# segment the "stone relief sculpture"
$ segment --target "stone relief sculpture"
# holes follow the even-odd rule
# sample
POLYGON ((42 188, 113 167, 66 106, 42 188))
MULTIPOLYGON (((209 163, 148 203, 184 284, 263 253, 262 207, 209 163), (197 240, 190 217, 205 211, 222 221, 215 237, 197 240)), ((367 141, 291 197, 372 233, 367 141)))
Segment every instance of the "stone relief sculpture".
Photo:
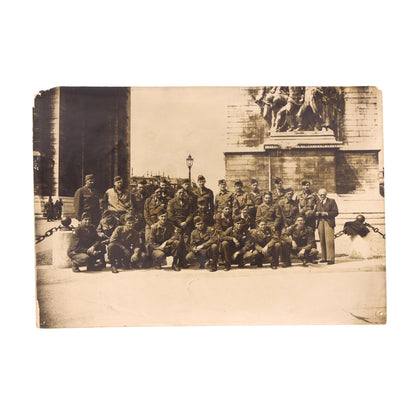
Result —
POLYGON ((270 129, 270 134, 281 132, 302 131, 314 131, 331 130, 336 136, 338 128, 338 120, 343 108, 342 103, 342 90, 338 87, 265 87, 261 88, 258 94, 252 97, 259 107, 262 115, 268 124, 270 129))

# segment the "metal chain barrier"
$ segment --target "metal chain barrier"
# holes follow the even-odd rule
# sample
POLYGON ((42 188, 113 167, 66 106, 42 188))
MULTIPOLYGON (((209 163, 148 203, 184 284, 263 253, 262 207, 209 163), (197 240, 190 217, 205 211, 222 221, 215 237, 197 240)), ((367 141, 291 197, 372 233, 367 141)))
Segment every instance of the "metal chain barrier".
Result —
MULTIPOLYGON (((368 223, 364 223, 363 225, 367 226, 369 228, 374 232, 380 234, 385 240, 385 234, 381 233, 379 229, 375 227, 368 223)), ((335 239, 345 234, 343 230, 341 231, 340 231, 334 235, 334 239, 335 239)))
POLYGON ((45 234, 36 238, 35 243, 36 244, 37 244, 43 241, 46 237, 50 237, 53 233, 59 230, 66 229, 64 230, 69 230, 73 231, 75 228, 75 227, 71 225, 67 226, 60 225, 56 227, 54 227, 45 232, 45 234))

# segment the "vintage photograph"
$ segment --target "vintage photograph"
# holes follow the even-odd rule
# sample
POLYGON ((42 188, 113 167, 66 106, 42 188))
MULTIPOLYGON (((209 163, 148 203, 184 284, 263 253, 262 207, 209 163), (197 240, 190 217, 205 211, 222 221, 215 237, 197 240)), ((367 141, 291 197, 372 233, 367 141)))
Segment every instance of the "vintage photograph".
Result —
POLYGON ((37 324, 39 328, 214 325, 336 324, 386 324, 386 279, 382 92, 375 87, 283 86, 279 87, 57 87, 36 93, 33 109, 33 153, 37 324))

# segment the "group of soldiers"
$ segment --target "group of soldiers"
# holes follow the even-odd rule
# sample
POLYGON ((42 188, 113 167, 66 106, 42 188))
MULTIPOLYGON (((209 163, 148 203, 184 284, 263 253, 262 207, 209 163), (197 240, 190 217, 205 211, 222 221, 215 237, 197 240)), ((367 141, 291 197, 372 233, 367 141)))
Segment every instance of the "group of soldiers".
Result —
POLYGON ((315 229, 318 228, 321 244, 321 262, 334 263, 334 218, 339 214, 335 201, 327 197, 325 188, 312 193, 309 180, 302 181, 302 191, 296 194, 292 188, 284 188, 282 179, 276 178, 273 191, 262 192, 256 179, 251 180, 249 192, 244 191, 244 185, 240 179, 234 183, 234 192, 228 191, 225 179, 219 180, 219 191, 215 197, 212 191, 205 186, 206 181, 203 175, 198 175, 196 188, 186 179, 175 191, 166 180, 161 180, 158 186, 149 196, 145 181, 133 181, 128 189, 119 175, 114 178, 114 186, 106 191, 102 197, 96 190, 94 174, 85 176, 85 185, 76 191, 74 199, 75 215, 80 222, 68 252, 74 272, 80 272, 80 266, 87 266, 87 271, 105 267, 108 259, 113 273, 117 273, 121 269, 153 267, 160 270, 166 263, 166 256, 173 256, 172 269, 177 271, 195 264, 214 273, 221 264, 226 272, 235 264, 241 268, 247 265, 262 267, 264 263, 269 263, 272 269, 291 266, 290 254, 300 257, 304 266, 317 262, 318 253, 315 240, 315 229))

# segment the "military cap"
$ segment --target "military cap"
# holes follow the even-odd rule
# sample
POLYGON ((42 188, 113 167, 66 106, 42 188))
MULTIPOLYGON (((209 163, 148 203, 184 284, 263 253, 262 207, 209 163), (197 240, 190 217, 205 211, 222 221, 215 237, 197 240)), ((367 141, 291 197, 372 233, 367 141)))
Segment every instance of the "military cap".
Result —
POLYGON ((252 180, 251 178, 251 184, 258 183, 258 180, 253 178, 252 180))
POLYGON ((203 221, 202 217, 198 216, 195 216, 197 217, 194 217, 194 223, 196 224, 202 222, 203 222, 203 221))
POLYGON ((86 182, 88 180, 93 180, 95 179, 93 174, 87 174, 85 177, 86 182))
POLYGON ((274 182, 276 184, 282 183, 284 181, 279 177, 277 177, 274 182))
POLYGON ((91 219, 91 215, 87 212, 83 212, 81 216, 81 220, 88 219, 86 218, 91 219))
POLYGON ((205 177, 202 175, 198 175, 197 180, 205 180, 205 177))
POLYGON ((219 186, 221 184, 226 184, 226 183, 225 179, 222 179, 218 181, 219 186))
POLYGON ((307 179, 301 181, 301 185, 304 186, 307 184, 311 184, 311 181, 309 180, 305 180, 307 179))
POLYGON ((239 179, 233 184, 236 186, 243 186, 243 184, 241 180, 239 179))
POLYGON ((126 215, 125 220, 125 222, 129 222, 128 221, 134 222, 135 220, 134 216, 130 215, 126 215))
POLYGON ((122 181, 122 177, 120 176, 115 176, 113 181, 116 182, 120 181, 121 179, 122 181))

